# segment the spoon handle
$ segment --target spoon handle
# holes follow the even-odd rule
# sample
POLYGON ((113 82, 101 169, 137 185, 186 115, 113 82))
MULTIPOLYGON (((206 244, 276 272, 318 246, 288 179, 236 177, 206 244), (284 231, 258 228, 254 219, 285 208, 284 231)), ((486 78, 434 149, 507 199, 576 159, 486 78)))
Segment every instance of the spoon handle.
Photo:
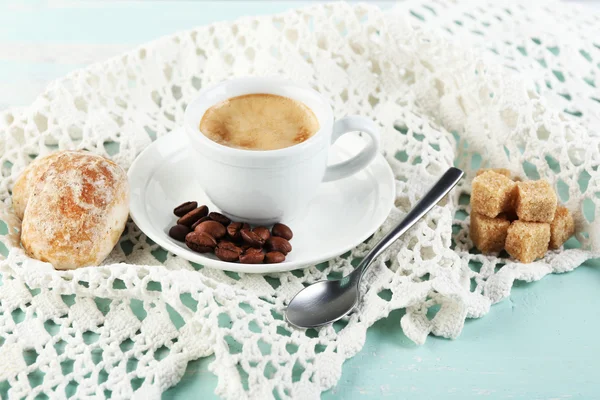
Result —
POLYGON ((375 258, 376 258, 409 229, 438 203, 460 180, 465 173, 458 168, 450 167, 444 174, 413 208, 407 214, 401 222, 395 227, 373 247, 371 251, 367 254, 353 273, 356 277, 360 278, 375 258))

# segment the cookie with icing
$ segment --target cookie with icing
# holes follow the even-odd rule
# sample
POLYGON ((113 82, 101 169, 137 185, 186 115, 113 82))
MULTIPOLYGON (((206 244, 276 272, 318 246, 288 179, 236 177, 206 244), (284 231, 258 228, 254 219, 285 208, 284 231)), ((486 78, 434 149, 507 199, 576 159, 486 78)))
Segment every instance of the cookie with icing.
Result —
MULTIPOLYGON (((115 246, 124 229, 128 217, 129 189, 125 171, 115 163, 103 157, 84 152, 64 152, 57 155, 35 182, 31 183, 30 193, 26 201, 21 232, 21 242, 28 254, 34 258, 51 263, 58 269, 72 269, 101 263, 115 246)), ((32 172, 28 180, 35 176, 32 172)))

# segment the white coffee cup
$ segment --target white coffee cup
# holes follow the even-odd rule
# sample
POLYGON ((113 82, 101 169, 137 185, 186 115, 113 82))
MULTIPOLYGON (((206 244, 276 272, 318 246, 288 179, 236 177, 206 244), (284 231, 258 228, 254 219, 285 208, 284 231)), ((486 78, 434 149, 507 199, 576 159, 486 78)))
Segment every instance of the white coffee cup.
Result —
POLYGON ((349 177, 367 166, 375 157, 379 148, 379 133, 374 121, 358 116, 348 116, 334 122, 332 110, 326 99, 313 89, 278 78, 247 77, 226 81, 201 91, 198 97, 187 106, 184 118, 185 130, 195 151, 198 180, 202 188, 211 200, 222 212, 233 220, 262 225, 268 225, 279 221, 288 222, 303 214, 322 183, 349 177), (302 102, 312 110, 318 119, 321 128, 306 141, 290 147, 274 150, 248 150, 229 147, 213 141, 200 132, 199 126, 204 113, 212 106, 227 99, 243 95, 260 93, 284 96, 302 102), (350 159, 331 166, 327 165, 329 147, 343 134, 358 131, 363 132, 370 137, 361 151, 350 159))

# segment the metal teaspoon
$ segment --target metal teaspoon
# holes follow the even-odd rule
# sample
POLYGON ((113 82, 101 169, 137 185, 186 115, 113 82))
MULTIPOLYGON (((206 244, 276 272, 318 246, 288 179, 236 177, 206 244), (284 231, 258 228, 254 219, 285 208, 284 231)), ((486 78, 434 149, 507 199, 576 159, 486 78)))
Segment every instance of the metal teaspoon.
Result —
POLYGON ((452 167, 447 171, 404 218, 401 222, 379 241, 350 274, 338 280, 328 280, 317 282, 305 288, 295 295, 288 305, 285 313, 287 321, 295 326, 305 328, 322 326, 336 321, 353 310, 359 300, 359 285, 361 277, 375 259, 428 212, 457 184, 464 174, 460 169, 452 167))

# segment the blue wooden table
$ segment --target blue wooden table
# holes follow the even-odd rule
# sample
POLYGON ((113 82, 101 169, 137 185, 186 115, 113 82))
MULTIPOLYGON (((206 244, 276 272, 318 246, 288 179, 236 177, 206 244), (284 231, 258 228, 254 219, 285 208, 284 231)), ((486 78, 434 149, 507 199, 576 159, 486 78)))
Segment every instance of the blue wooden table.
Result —
MULTIPOLYGON (((600 267, 597 263, 583 266, 568 274, 550 276, 537 283, 517 283, 509 299, 493 307, 489 315, 479 320, 468 320, 461 336, 453 341, 431 337, 424 346, 416 346, 403 335, 399 322, 403 312, 396 311, 370 329, 364 349, 344 365, 342 378, 337 387, 324 394, 324 398, 360 399, 399 398, 429 399, 433 398, 456 399, 496 398, 527 399, 600 398, 600 380, 597 375, 600 364, 600 294, 600 267)), ((159 36, 220 20, 229 20, 240 16, 270 14, 313 3, 309 1, 253 2, 226 1, 222 2, 78 2, 63 0, 46 3, 28 1, 0 2, 0 109, 30 103, 49 81, 95 61, 99 61, 159 36)), ((182 382, 165 393, 165 398, 214 398, 216 378, 206 370, 211 358, 190 362, 182 382)), ((392 3, 378 2, 382 7, 390 7, 392 3)))

